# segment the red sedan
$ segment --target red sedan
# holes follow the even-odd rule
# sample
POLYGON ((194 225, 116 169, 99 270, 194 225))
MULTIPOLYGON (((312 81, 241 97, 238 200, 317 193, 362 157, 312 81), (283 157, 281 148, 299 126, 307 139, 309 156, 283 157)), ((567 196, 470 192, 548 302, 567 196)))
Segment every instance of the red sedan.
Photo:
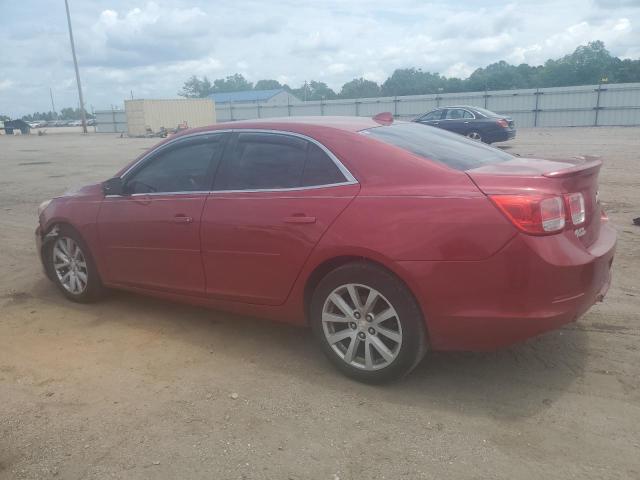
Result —
POLYGON ((383 381, 407 374, 429 350, 483 350, 499 348, 573 321, 606 295, 617 236, 598 203, 599 160, 578 158, 562 161, 522 158, 442 130, 413 123, 395 122, 384 113, 372 119, 344 117, 294 118, 239 122, 186 131, 152 148, 108 180, 41 204, 37 244, 47 275, 70 300, 85 302, 98 298, 106 288, 116 288, 296 324, 310 324, 327 356, 343 372, 361 381, 383 381))

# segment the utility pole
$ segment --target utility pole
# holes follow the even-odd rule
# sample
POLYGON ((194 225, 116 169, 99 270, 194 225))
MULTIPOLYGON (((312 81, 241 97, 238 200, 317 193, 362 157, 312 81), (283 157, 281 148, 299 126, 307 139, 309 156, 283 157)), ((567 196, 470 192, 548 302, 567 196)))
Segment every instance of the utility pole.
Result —
POLYGON ((50 100, 51 98, 52 111, 55 116, 56 113, 54 101, 52 90, 51 86, 50 88, 50 100))
POLYGON ((71 22, 68 0, 65 0, 66 13, 68 22, 69 34, 71 47, 75 70, 76 77, 79 96, 80 107, 81 121, 82 121, 83 133, 87 134, 86 118, 80 77, 76 54, 71 22))

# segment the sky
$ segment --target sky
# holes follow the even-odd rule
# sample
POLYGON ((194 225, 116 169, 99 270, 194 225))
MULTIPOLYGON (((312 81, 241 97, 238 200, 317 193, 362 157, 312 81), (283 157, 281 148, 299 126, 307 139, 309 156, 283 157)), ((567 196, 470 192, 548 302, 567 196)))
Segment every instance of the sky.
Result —
MULTIPOLYGON (((359 76, 382 83, 396 68, 414 67, 464 79, 476 68, 501 60, 517 64, 524 62, 534 65, 572 52, 579 45, 602 39, 611 53, 622 58, 640 58, 640 0, 549 0, 528 1, 468 0, 447 1, 405 0, 332 0, 295 2, 291 0, 248 1, 144 0, 69 0, 86 107, 98 109, 119 105, 132 94, 137 98, 174 98, 191 74, 216 79, 238 72, 251 81, 270 77, 295 87, 310 79, 325 82, 338 92, 343 83, 359 76)), ((51 110, 49 87, 53 90, 56 109, 79 106, 63 0, 0 0, 0 113, 16 117, 36 111, 51 110)))

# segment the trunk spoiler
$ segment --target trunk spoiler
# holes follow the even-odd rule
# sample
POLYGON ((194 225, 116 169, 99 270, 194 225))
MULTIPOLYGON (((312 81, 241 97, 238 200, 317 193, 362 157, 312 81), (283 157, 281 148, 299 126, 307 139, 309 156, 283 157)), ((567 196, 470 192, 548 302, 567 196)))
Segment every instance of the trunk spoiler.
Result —
POLYGON ((577 175, 587 175, 598 171, 602 165, 602 161, 600 157, 596 156, 592 156, 584 155, 586 156, 573 157, 583 162, 571 167, 554 171, 543 173, 543 177, 554 178, 562 178, 577 175))

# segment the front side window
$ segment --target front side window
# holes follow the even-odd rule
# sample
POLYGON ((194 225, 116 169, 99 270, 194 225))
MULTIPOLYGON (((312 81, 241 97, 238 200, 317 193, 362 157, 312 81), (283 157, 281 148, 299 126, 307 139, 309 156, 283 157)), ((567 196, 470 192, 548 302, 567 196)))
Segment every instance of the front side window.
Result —
POLYGON ((303 139, 289 135, 266 133, 239 133, 236 141, 233 145, 216 179, 215 190, 262 190, 296 188, 305 186, 328 185, 345 182, 345 178, 333 161, 320 147, 303 139))
POLYGON ((126 192, 130 194, 143 193, 168 193, 198 191, 206 191, 210 190, 213 171, 223 145, 221 134, 205 139, 201 139, 180 145, 170 146, 164 151, 159 152, 136 172, 126 182, 126 192))

